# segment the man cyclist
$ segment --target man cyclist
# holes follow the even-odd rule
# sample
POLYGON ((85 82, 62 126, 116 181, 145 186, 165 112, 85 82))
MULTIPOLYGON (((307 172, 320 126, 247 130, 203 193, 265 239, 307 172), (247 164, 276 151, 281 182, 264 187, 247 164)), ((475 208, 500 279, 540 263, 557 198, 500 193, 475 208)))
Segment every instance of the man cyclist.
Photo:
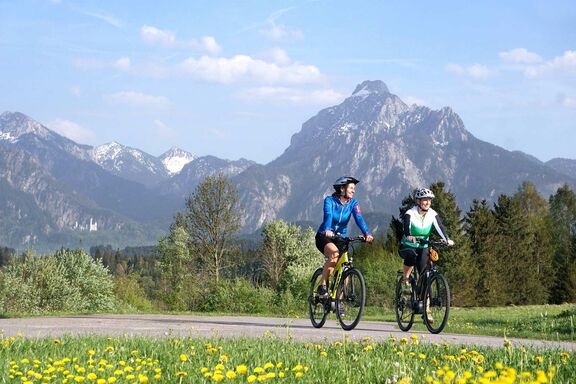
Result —
POLYGON ((355 187, 360 181, 350 176, 344 176, 337 179, 333 185, 335 192, 324 199, 324 212, 323 221, 318 230, 315 238, 316 242, 316 246, 320 252, 324 254, 326 260, 323 271, 321 284, 318 288, 317 293, 319 297, 327 297, 328 293, 326 285, 330 274, 332 273, 340 255, 340 251, 334 241, 334 235, 339 234, 346 237, 347 226, 351 216, 353 216, 356 223, 363 233, 367 242, 373 242, 373 237, 363 218, 359 204, 353 197, 355 193, 355 187))
MULTIPOLYGON (((437 212, 431 208, 432 200, 435 196, 431 190, 424 188, 418 188, 414 193, 415 205, 405 213, 402 219, 403 229, 403 235, 400 243, 399 254, 404 260, 402 292, 407 295, 411 295, 411 285, 409 281, 409 277, 415 265, 420 274, 428 264, 429 256, 429 251, 428 244, 421 244, 418 240, 428 240, 433 226, 444 242, 451 246, 455 244, 449 238, 437 212)), ((430 316, 428 321, 434 321, 430 316)))

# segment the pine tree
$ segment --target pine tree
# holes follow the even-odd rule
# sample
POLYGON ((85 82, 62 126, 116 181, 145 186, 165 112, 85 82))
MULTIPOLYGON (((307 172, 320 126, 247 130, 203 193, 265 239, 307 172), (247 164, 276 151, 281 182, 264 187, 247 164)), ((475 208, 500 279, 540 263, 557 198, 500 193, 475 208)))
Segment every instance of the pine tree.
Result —
POLYGON ((469 239, 465 235, 462 225, 461 211, 456 202, 455 196, 450 192, 444 190, 445 185, 442 181, 431 185, 430 188, 436 196, 433 202, 433 209, 437 211, 449 237, 455 242, 455 246, 451 248, 445 248, 442 252, 439 264, 444 270, 450 285, 454 304, 458 306, 468 306, 476 304, 476 288, 479 275, 478 267, 473 258, 471 252, 469 239))
POLYGON ((505 268, 501 262, 499 255, 494 244, 499 237, 498 226, 494 213, 490 208, 485 200, 480 201, 474 200, 471 209, 466 215, 464 228, 470 240, 472 255, 480 271, 477 286, 477 301, 480 306, 495 306, 501 304, 501 292, 507 289, 502 277, 506 272, 505 268))
POLYGON ((555 235, 555 250, 553 259, 554 281, 551 288, 551 296, 550 300, 552 303, 575 302, 576 297, 576 195, 567 184, 557 190, 556 194, 550 197, 550 212, 552 219, 552 225, 555 235))
POLYGON ((518 204, 525 217, 532 242, 521 246, 524 248, 525 260, 519 264, 524 273, 525 290, 523 294, 526 304, 542 304, 547 303, 549 298, 551 287, 553 283, 553 264, 554 248, 552 226, 552 220, 547 201, 541 197, 532 183, 524 182, 518 192, 513 196, 513 200, 518 204))

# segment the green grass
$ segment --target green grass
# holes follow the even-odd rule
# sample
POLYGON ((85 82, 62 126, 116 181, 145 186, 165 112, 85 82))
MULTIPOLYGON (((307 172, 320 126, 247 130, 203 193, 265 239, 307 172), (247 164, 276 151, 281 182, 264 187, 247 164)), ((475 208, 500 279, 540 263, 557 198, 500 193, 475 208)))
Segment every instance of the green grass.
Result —
MULTIPOLYGON (((466 334, 500 336, 553 340, 576 341, 576 305, 572 304, 550 305, 518 306, 487 308, 450 308, 449 321, 444 332, 466 334)), ((368 307, 363 320, 390 321, 395 321, 394 310, 368 307)), ((415 324, 416 330, 425 330, 417 315, 415 324)))
POLYGON ((82 382, 100 384, 108 382, 127 383, 187 383, 242 382, 331 383, 445 383, 499 382, 516 383, 544 382, 571 383, 576 375, 576 358, 567 352, 554 349, 547 350, 515 348, 511 345, 495 348, 463 349, 459 347, 421 343, 415 335, 379 342, 368 339, 359 342, 347 340, 343 332, 343 340, 332 343, 305 344, 263 335, 263 339, 212 339, 166 338, 158 339, 118 337, 114 338, 96 337, 49 339, 3 338, 0 343, 0 383, 82 382), (495 381, 499 378, 509 381, 495 381))

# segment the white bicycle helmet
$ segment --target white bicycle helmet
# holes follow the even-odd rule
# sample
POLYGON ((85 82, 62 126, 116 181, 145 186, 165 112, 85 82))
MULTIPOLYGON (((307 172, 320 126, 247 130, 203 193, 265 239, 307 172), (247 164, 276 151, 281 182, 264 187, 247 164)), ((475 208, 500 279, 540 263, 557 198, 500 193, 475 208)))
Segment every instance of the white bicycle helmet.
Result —
POLYGON ((419 188, 421 189, 417 189, 414 193, 414 197, 415 199, 428 198, 435 198, 435 196, 433 192, 429 189, 425 188, 419 188))

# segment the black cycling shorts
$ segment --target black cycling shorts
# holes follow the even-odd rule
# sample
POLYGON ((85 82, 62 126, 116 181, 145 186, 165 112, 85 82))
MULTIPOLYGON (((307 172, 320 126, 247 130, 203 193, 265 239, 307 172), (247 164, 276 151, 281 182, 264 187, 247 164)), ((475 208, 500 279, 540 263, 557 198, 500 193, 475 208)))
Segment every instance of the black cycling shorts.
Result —
POLYGON ((324 249, 326 245, 330 243, 335 243, 332 239, 327 237, 324 233, 321 233, 317 232, 315 237, 315 241, 317 249, 323 254, 324 254, 324 249))
POLYGON ((415 265, 420 273, 426 266, 428 262, 429 254, 429 248, 420 248, 412 247, 402 244, 401 243, 399 250, 399 254, 404 260, 404 265, 413 267, 415 265))

